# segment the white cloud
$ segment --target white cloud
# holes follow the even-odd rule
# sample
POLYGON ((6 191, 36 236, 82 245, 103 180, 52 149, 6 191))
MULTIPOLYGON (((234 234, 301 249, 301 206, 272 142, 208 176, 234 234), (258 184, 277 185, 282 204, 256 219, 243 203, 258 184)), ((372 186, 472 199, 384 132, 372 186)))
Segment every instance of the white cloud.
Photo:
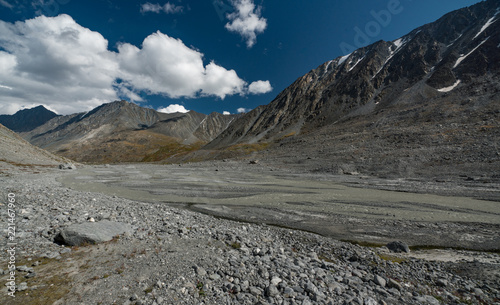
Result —
POLYGON ((142 49, 127 43, 118 46, 119 53, 118 58, 122 72, 121 77, 129 86, 153 94, 163 94, 172 98, 185 97, 195 97, 199 95, 208 96, 216 96, 223 99, 228 95, 239 94, 243 93, 246 83, 240 79, 234 70, 228 70, 211 62, 205 67, 203 63, 203 54, 186 46, 181 40, 170 37, 160 32, 147 36, 142 45, 142 49))
POLYGON ((142 4, 141 7, 141 12, 143 13, 150 12, 159 13, 163 11, 164 13, 169 14, 181 13, 184 9, 183 6, 178 6, 169 2, 163 5, 158 4, 154 4, 147 2, 149 3, 142 4))
POLYGON ((159 94, 174 98, 182 97, 195 98, 203 96, 213 96, 222 99, 229 95, 249 93, 248 84, 240 78, 234 70, 229 70, 212 62, 204 65, 202 52, 187 47, 180 39, 173 38, 160 32, 154 33, 145 38, 140 48, 125 42, 118 46, 118 53, 108 50, 108 41, 99 33, 79 25, 69 15, 60 15, 52 18, 43 16, 13 24, 0 20, 0 113, 12 113, 27 105, 36 105, 45 104, 62 114, 88 111, 104 103, 123 98, 133 101, 142 101, 141 94, 159 94))
POLYGON ((267 20, 261 16, 262 7, 258 6, 256 7, 252 0, 232 0, 232 5, 236 8, 234 12, 227 15, 227 17, 230 21, 225 26, 229 31, 239 33, 245 40, 246 38, 247 47, 250 48, 256 43, 256 38, 257 34, 263 33, 267 26, 267 20))
POLYGON ((55 18, 50 18, 43 16, 13 24, 0 21, 0 47, 5 51, 0 51, 0 83, 4 86, 13 88, 7 92, 1 91, 0 113, 15 109, 20 109, 25 105, 47 103, 60 113, 85 111, 118 98, 112 87, 118 67, 116 60, 116 54, 108 51, 108 41, 100 34, 78 25, 69 15, 61 15, 55 18))
POLYGON ((272 87, 269 81, 263 81, 259 80, 259 81, 252 82, 248 87, 248 89, 249 93, 254 94, 264 94, 272 91, 273 88, 272 87))
POLYGON ((242 108, 238 108, 237 111, 237 113, 245 113, 250 111, 252 109, 242 108))
POLYGON ((231 113, 227 111, 223 111, 223 113, 221 114, 226 115, 231 115, 231 113))
POLYGON ((175 113, 179 112, 184 113, 190 112, 184 106, 177 104, 172 104, 166 107, 160 108, 157 110, 158 112, 169 113, 175 113))

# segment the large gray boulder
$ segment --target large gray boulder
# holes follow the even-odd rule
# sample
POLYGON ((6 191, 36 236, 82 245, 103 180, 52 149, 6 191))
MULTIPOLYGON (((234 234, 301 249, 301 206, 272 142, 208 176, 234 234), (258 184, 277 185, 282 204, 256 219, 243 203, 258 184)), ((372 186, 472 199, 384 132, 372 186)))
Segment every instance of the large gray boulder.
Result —
POLYGON ((409 253, 410 251, 409 246, 405 243, 401 241, 394 241, 389 243, 385 246, 392 252, 399 253, 406 252, 404 253, 409 253))
POLYGON ((132 234, 134 229, 131 225, 125 223, 115 222, 105 220, 98 222, 92 222, 72 225, 60 231, 58 235, 55 237, 55 241, 59 243, 71 246, 78 246, 86 244, 95 244, 112 240, 114 236, 125 234, 132 234))

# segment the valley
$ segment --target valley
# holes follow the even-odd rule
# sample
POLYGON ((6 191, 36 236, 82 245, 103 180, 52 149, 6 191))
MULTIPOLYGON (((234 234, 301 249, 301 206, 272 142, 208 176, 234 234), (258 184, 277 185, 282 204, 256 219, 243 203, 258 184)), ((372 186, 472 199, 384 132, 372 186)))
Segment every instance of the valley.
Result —
POLYGON ((500 240, 496 233, 500 228, 500 191, 497 183, 459 187, 451 183, 438 185, 428 184, 425 189, 423 185, 413 181, 379 179, 367 176, 350 177, 342 175, 310 174, 273 166, 249 164, 243 161, 211 162, 162 166, 138 164, 86 167, 61 177, 61 183, 66 187, 80 191, 96 192, 143 202, 160 203, 229 219, 255 223, 263 223, 312 232, 337 239, 370 244, 384 244, 394 240, 403 240, 411 246, 444 247, 497 251, 500 240), (480 193, 492 201, 472 198, 480 193), (392 190, 383 190, 384 186, 392 186, 392 190), (417 191, 436 194, 422 194, 417 191))

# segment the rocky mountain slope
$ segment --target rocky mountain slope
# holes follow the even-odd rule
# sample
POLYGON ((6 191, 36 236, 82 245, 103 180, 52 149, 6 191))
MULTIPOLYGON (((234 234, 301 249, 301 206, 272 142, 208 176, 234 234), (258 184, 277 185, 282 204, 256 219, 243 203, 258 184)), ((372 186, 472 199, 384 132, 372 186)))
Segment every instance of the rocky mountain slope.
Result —
POLYGON ((57 114, 51 111, 40 105, 36 107, 29 109, 24 109, 17 112, 13 115, 0 115, 0 124, 2 124, 6 127, 16 132, 26 132, 32 130, 37 127, 42 125, 53 118, 58 116, 57 114))
POLYGON ((44 150, 32 145, 20 137, 19 135, 0 124, 0 167, 15 165, 26 165, 30 166, 35 165, 57 165, 67 161, 44 150))
POLYGON ((198 148, 203 144, 211 140, 223 130, 234 117, 215 113, 208 116, 203 114, 194 112, 168 114, 158 112, 152 109, 141 107, 125 101, 117 101, 112 103, 102 105, 89 112, 57 117, 29 132, 22 133, 22 136, 33 144, 65 157, 84 162, 135 162, 147 159, 160 159, 172 154, 180 153, 198 148), (161 149, 168 146, 169 150, 161 149))
POLYGON ((378 172, 389 166, 386 172, 397 174, 412 174, 420 168, 462 166, 464 171, 473 169, 475 174, 500 168, 499 137, 500 123, 500 3, 490 0, 447 14, 435 22, 425 25, 394 41, 380 41, 347 55, 325 63, 298 79, 266 106, 261 106, 232 123, 219 137, 207 145, 205 149, 219 149, 239 143, 277 142, 269 156, 292 162, 311 163, 315 159, 321 160, 311 165, 321 170, 337 170, 339 166, 356 168, 369 172, 378 172), (296 152, 291 156, 290 149, 296 152))

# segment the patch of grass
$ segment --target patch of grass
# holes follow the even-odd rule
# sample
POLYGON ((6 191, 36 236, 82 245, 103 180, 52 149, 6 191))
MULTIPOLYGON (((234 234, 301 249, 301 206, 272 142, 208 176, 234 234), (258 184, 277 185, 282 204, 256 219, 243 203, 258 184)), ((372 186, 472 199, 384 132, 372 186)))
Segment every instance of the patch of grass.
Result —
POLYGON ((289 133, 285 135, 284 135, 278 139, 274 141, 277 143, 283 140, 296 135, 296 132, 291 132, 289 133))
POLYGON ((248 154, 264 150, 265 149, 270 145, 270 143, 264 142, 260 143, 248 144, 238 144, 230 146, 224 149, 227 151, 234 152, 235 152, 243 154, 248 154))
POLYGON ((331 263, 335 263, 335 261, 323 255, 318 255, 318 258, 323 261, 326 262, 331 263))
POLYGON ((206 293, 203 289, 204 284, 200 281, 198 281, 196 285, 197 290, 198 288, 198 293, 200 297, 204 297, 206 294, 206 293))
POLYGON ((174 156, 185 155, 189 153, 198 150, 206 143, 202 142, 197 142, 189 145, 185 145, 175 141, 170 142, 165 145, 161 146, 158 150, 153 153, 146 155, 142 160, 142 162, 155 162, 163 160, 174 156))
POLYGON ((241 248, 241 244, 237 242, 235 242, 230 245, 233 249, 239 249, 241 248))
POLYGON ((406 261, 406 259, 390 255, 380 253, 376 254, 382 259, 387 261, 391 261, 391 262, 400 264, 401 263, 406 261))
MULTIPOLYGON (((16 291, 15 298, 9 297, 9 304, 15 305, 18 304, 22 305, 26 304, 49 305, 59 300, 69 293, 72 285, 68 278, 67 273, 64 273, 65 269, 65 265, 62 261, 53 259, 41 258, 36 260, 40 263, 34 267, 37 274, 37 276, 28 279, 21 277, 22 273, 18 273, 18 278, 15 280, 18 285, 22 282, 26 282, 28 286, 28 290, 22 291, 16 291), (37 289, 31 289, 35 287, 37 289)), ((16 263, 20 266, 25 265, 29 266, 35 262, 33 261, 21 260, 16 263)), ((7 296, 3 299, 6 301, 7 296)))

